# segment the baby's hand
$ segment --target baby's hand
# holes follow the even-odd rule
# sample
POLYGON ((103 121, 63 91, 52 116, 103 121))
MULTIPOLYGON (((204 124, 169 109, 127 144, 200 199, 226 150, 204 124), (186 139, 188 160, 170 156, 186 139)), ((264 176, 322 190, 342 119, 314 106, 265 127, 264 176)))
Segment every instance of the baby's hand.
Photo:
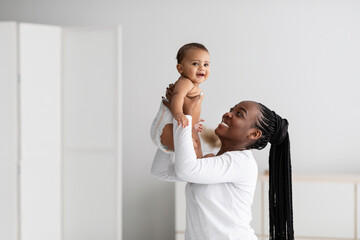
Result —
POLYGON ((211 153, 207 154, 202 158, 214 157, 215 155, 211 153))
POLYGON ((200 119, 200 121, 194 125, 194 127, 197 133, 198 132, 199 133, 200 132, 201 133, 204 129, 202 123, 203 121, 204 123, 204 119, 200 119))
POLYGON ((178 126, 182 125, 182 127, 186 128, 184 127, 188 126, 189 122, 186 116, 182 113, 179 113, 174 116, 174 117, 177 122, 178 122, 178 126))

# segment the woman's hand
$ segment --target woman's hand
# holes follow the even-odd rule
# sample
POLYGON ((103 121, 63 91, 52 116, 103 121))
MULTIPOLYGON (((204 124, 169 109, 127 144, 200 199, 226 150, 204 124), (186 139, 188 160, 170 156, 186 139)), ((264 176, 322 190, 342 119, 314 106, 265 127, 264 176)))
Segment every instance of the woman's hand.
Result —
POLYGON ((171 102, 172 96, 173 96, 173 92, 175 85, 176 84, 171 83, 166 89, 166 94, 165 96, 168 101, 171 102))
POLYGON ((174 87, 175 85, 171 83, 166 89, 166 92, 165 97, 162 97, 162 101, 165 106, 168 107, 169 110, 171 110, 171 101, 173 93, 174 87))

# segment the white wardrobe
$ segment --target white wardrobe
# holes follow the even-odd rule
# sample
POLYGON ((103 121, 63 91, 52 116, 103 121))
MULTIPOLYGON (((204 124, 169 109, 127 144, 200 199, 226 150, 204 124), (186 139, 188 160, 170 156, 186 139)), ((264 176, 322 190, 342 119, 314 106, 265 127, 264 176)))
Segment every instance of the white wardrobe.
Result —
POLYGON ((121 171, 122 143, 121 134, 121 27, 95 28, 48 26, 43 25, 8 22, 0 22, 0 191, 0 239, 15 240, 64 240, 121 239, 122 232, 121 225, 121 171))

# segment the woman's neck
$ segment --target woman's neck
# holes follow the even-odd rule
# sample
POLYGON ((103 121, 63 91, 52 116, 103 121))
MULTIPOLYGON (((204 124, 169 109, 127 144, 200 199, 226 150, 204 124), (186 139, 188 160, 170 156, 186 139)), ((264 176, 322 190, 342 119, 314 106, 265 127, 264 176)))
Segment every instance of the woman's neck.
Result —
POLYGON ((226 152, 231 151, 241 151, 246 150, 246 147, 239 144, 240 145, 235 145, 227 144, 222 142, 221 145, 221 147, 218 153, 216 154, 219 155, 220 155, 226 152))

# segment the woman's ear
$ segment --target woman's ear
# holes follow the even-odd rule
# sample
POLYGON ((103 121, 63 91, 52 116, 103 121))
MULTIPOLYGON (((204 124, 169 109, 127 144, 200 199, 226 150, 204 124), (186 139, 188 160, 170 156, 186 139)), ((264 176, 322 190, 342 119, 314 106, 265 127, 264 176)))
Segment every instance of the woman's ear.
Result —
POLYGON ((258 129, 254 129, 256 128, 252 129, 252 130, 249 136, 250 139, 255 139, 253 140, 259 139, 262 135, 262 131, 258 129))
POLYGON ((176 66, 177 70, 179 73, 180 74, 184 73, 183 72, 183 65, 181 64, 177 64, 176 66))

